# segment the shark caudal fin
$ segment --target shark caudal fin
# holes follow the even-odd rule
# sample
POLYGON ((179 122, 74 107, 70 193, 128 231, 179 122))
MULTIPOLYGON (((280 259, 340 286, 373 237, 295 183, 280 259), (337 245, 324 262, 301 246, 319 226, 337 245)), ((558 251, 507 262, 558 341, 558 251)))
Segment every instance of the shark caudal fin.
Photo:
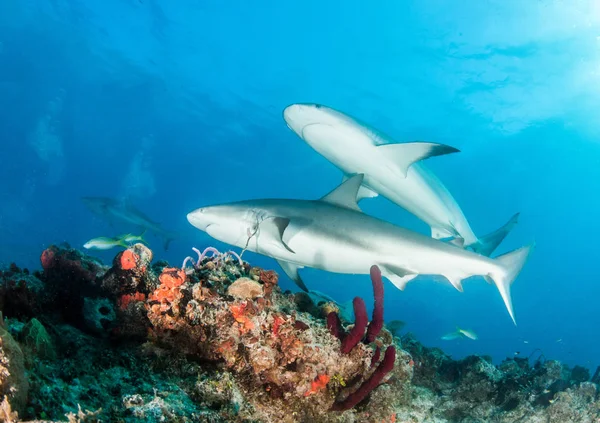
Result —
POLYGON ((177 239, 177 234, 175 233, 167 233, 162 235, 163 241, 164 239, 163 244, 164 250, 167 251, 171 242, 176 239, 177 239))
POLYGON ((486 279, 491 279, 498 289, 501 295, 507 309, 515 325, 516 321, 513 308, 510 287, 522 269, 526 262, 528 257, 536 244, 533 243, 528 246, 525 246, 500 256, 494 259, 500 267, 499 271, 490 273, 486 279))
POLYGON ((515 213, 507 223, 497 230, 480 238, 477 242, 468 246, 476 253, 489 257, 518 222, 519 213, 515 213))

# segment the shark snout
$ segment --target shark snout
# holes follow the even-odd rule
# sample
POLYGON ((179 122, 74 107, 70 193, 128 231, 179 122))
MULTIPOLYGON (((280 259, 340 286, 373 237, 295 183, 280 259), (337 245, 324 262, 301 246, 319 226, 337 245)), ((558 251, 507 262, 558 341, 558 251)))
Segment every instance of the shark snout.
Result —
POLYGON ((200 230, 205 231, 208 226, 213 223, 206 212, 206 208, 199 208, 187 214, 187 219, 189 223, 200 230))
POLYGON ((293 104, 285 108, 283 112, 283 117, 290 129, 300 135, 302 134, 302 130, 308 125, 321 122, 322 117, 319 110, 323 107, 317 104, 303 103, 299 103, 297 104, 293 104))

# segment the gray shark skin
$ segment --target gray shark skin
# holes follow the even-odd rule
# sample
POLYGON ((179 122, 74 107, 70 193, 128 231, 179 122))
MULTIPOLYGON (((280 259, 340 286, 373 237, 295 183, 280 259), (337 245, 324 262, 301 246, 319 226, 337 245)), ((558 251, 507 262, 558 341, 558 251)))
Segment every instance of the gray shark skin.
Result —
POLYGON ((82 197, 82 201, 90 211, 99 216, 112 223, 116 221, 133 225, 144 229, 164 239, 164 249, 167 250, 170 242, 176 238, 176 234, 166 230, 158 223, 153 221, 131 204, 108 197, 82 197))
POLYGON ((397 143, 386 135, 347 115, 328 107, 317 104, 293 104, 284 109, 283 116, 289 128, 316 151, 341 170, 345 176, 361 173, 365 175, 363 185, 358 193, 358 200, 376 196, 380 194, 413 214, 430 226, 432 237, 439 239, 447 239, 455 244, 487 256, 492 253, 517 223, 518 213, 513 216, 504 226, 490 234, 480 238, 475 235, 457 202, 438 178, 421 161, 431 157, 459 152, 454 147, 426 142, 397 143))
POLYGON ((298 273, 298 268, 309 267, 336 273, 349 274, 369 274, 370 265, 376 264, 381 268, 382 274, 398 288, 402 290, 409 281, 419 275, 442 275, 459 291, 463 290, 461 281, 471 276, 480 275, 496 285, 512 319, 516 325, 510 292, 510 287, 524 265, 533 245, 521 248, 493 259, 403 228, 362 213, 356 203, 357 193, 363 181, 363 174, 357 174, 319 200, 268 199, 243 201, 200 208, 188 214, 187 219, 191 224, 219 241, 271 257, 277 260, 287 275, 306 291, 305 286, 298 273))

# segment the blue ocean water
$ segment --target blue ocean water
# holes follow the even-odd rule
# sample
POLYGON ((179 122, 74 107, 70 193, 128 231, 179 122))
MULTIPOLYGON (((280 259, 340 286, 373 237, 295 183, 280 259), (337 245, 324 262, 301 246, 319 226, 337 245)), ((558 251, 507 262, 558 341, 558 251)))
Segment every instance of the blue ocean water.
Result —
MULTIPOLYGON (((594 1, 468 1, 460 3, 443 1, 317 2, 243 2, 140 0, 3 0, 0 7, 0 261, 39 269, 39 255, 48 244, 66 242, 79 249, 91 237, 116 235, 136 228, 110 225, 90 212, 80 200, 87 195, 126 198, 163 226, 181 234, 165 252, 160 238, 147 237, 157 258, 179 264, 194 246, 228 248, 188 224, 186 214, 199 206, 251 198, 319 198, 341 182, 341 172, 290 132, 282 118, 283 107, 296 102, 317 102, 342 110, 391 135, 397 141, 424 140, 456 146, 461 153, 427 160, 427 166, 437 174, 457 200, 478 235, 496 229, 517 211, 521 220, 498 250, 500 254, 536 240, 536 249, 512 288, 518 326, 513 326, 496 288, 477 277, 466 282, 464 294, 445 283, 426 280, 411 282, 403 293, 386 282, 386 318, 399 319, 426 345, 439 346, 455 357, 489 353, 497 361, 517 355, 525 358, 540 349, 546 357, 595 368, 600 354, 596 240, 599 235, 600 126, 596 115, 600 101, 600 7, 594 1), (457 326, 474 329, 479 340, 442 341, 440 337, 457 326)), ((357 295, 372 298, 369 277, 340 275, 307 269, 302 272, 306 284, 343 302, 357 295)), ((380 197, 360 203, 365 212, 425 234, 430 230, 423 222, 380 197)), ((249 262, 280 271, 274 260, 246 252, 249 262)), ((93 253, 109 263, 117 250, 93 253)), ((295 285, 282 275, 282 287, 295 290, 295 285)))

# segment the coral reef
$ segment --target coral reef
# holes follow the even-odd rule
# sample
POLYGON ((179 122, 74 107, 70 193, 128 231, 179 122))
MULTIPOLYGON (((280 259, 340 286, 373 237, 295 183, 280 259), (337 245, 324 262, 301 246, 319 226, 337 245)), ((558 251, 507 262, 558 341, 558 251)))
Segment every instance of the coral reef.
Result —
POLYGON ((51 246, 41 254, 42 271, 31 273, 14 265, 0 271, 0 309, 5 317, 0 324, 0 422, 28 421, 217 422, 595 422, 600 418, 599 373, 577 366, 569 368, 554 360, 510 358, 496 367, 485 357, 472 356, 456 361, 435 348, 426 348, 410 335, 398 339, 384 326, 383 285, 378 267, 372 266, 371 275, 375 302, 370 322, 363 299, 354 298, 354 323, 340 317, 340 307, 327 300, 316 305, 306 293, 281 292, 275 272, 251 266, 233 252, 221 253, 213 248, 197 251, 198 259, 186 258, 181 269, 160 261, 154 263, 151 250, 139 243, 116 255, 110 267, 67 246, 51 246))
MULTIPOLYGON (((224 368, 232 372, 248 405, 240 410, 240 415, 265 421, 316 421, 336 416, 326 416, 342 386, 341 382, 355 380, 370 370, 374 350, 363 344, 357 345, 363 335, 368 322, 365 312, 359 315, 365 320, 361 326, 355 325, 351 332, 361 329, 363 333, 355 335, 356 340, 348 336, 343 340, 351 339, 351 348, 343 345, 326 330, 324 321, 295 310, 290 299, 277 288, 277 275, 273 272, 255 268, 247 269, 232 257, 221 258, 218 254, 203 262, 206 256, 202 253, 192 272, 175 268, 164 268, 159 277, 160 284, 148 295, 147 308, 154 341, 203 360, 223 363, 224 368)), ((362 399, 381 382, 382 377, 371 377, 368 392, 360 394, 362 399)), ((394 365, 394 351, 392 346, 386 362, 386 368, 394 365)), ((333 407, 341 411, 352 408, 358 401, 349 400, 344 407, 333 407)), ((379 329, 383 323, 378 321, 379 329)))
POLYGON ((25 374, 25 359, 21 347, 7 329, 4 321, 0 321, 0 397, 5 398, 11 404, 13 408, 19 411, 24 409, 27 399, 29 384, 25 374))

